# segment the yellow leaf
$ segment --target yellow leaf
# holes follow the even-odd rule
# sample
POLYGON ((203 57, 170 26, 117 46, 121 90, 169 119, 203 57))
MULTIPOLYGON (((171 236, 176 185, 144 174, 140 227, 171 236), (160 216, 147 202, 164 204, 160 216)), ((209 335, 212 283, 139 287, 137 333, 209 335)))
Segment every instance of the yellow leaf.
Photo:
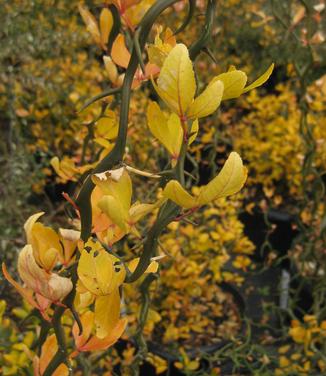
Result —
POLYGON ((97 44, 102 47, 102 43, 101 38, 100 31, 96 20, 85 5, 79 4, 78 7, 80 13, 83 20, 86 25, 87 29, 97 44))
POLYGON ((64 158, 64 159, 60 161, 58 157, 53 157, 50 161, 50 163, 53 168, 59 177, 64 181, 72 180, 76 180, 75 175, 79 173, 79 169, 76 167, 74 162, 68 158, 64 158))
POLYGON ((164 40, 160 39, 161 28, 159 28, 153 44, 148 45, 147 51, 150 63, 154 64, 159 67, 162 67, 164 61, 168 54, 171 50, 176 44, 176 39, 171 29, 167 28, 164 36, 164 40))
POLYGON ((124 210, 124 209, 120 202, 115 197, 107 195, 105 195, 100 199, 98 203, 98 207, 119 227, 124 231, 127 231, 127 222, 129 218, 129 216, 128 211, 124 210))
POLYGON ((188 209, 192 208, 196 206, 196 202, 195 198, 190 195, 181 185, 178 181, 174 180, 170 180, 167 184, 164 189, 163 193, 164 197, 165 197, 171 200, 180 206, 184 208, 188 209))
POLYGON ((131 207, 129 211, 130 221, 134 223, 138 222, 140 220, 145 216, 150 213, 153 212, 154 209, 160 205, 161 201, 154 204, 148 204, 134 203, 131 207))
POLYGON ((187 365, 187 370, 192 370, 190 371, 194 370, 198 369, 198 368, 200 365, 198 361, 196 360, 192 361, 190 361, 187 365))
POLYGON ((119 34, 115 40, 112 46, 111 56, 114 63, 121 67, 126 68, 127 68, 128 65, 130 60, 130 53, 126 47, 124 35, 120 34, 119 34))
POLYGON ((199 96, 195 98, 194 102, 191 105, 187 113, 187 118, 192 119, 196 119, 207 116, 213 113, 217 109, 220 104, 223 95, 224 85, 222 81, 217 80, 213 80, 207 87, 199 96))
POLYGON ((32 229, 31 233, 32 237, 31 242, 35 259, 44 269, 48 271, 52 269, 57 261, 58 256, 63 254, 62 246, 61 246, 58 234, 51 228, 47 227, 40 223, 35 223, 32 229))
POLYGON ((216 199, 237 193, 242 187, 245 182, 247 176, 246 169, 243 165, 240 157, 237 153, 232 152, 223 167, 220 173, 210 182, 205 186, 200 187, 198 196, 193 197, 184 189, 178 181, 174 180, 169 181, 163 191, 163 196, 171 200, 180 206, 187 209, 195 208, 206 204, 216 199))
POLYGON ((111 294, 104 296, 97 297, 95 303, 95 314, 96 336, 101 339, 104 338, 110 334, 110 333, 118 323, 120 315, 120 295, 117 287, 111 294))
POLYGON ((192 123, 192 124, 190 132, 191 135, 188 142, 188 145, 190 145, 194 142, 196 138, 198 133, 199 127, 198 119, 195 119, 192 123))
POLYGON ((222 100, 225 100, 239 97, 242 93, 247 81, 247 75, 243 72, 239 70, 232 70, 225 73, 223 73, 217 76, 213 79, 213 82, 219 80, 223 82, 224 86, 224 88, 222 100))
MULTIPOLYGON (((148 125, 150 129, 152 134, 162 143, 172 156, 173 164, 177 161, 179 155, 183 140, 183 131, 179 117, 175 114, 171 114, 168 118, 162 111, 156 102, 151 102, 148 107, 147 114, 148 125)), ((189 140, 189 145, 194 141, 198 132, 198 122, 199 121, 195 120, 192 125, 191 131, 192 135, 189 140)))
POLYGON ((96 122, 95 131, 96 137, 102 137, 109 140, 114 139, 117 137, 118 129, 118 125, 115 118, 114 114, 110 116, 112 117, 103 117, 96 122))
POLYGON ((107 288, 111 283, 113 276, 114 271, 112 262, 109 254, 102 249, 98 249, 93 246, 89 246, 90 242, 87 242, 85 246, 86 248, 82 250, 80 258, 78 264, 78 276, 81 281, 83 285, 88 290, 93 294, 97 296, 102 295, 108 294, 109 292, 107 288), (93 247, 89 252, 87 251, 88 247, 93 247))
POLYGON ((228 158, 219 174, 210 182, 205 186, 201 188, 198 198, 198 204, 201 205, 207 204, 213 200, 235 194, 241 189, 245 182, 247 177, 246 169, 244 167, 242 161, 240 157, 236 152, 232 152, 228 158))
POLYGON ((113 61, 112 61, 111 57, 107 56, 103 56, 104 65, 109 79, 114 86, 119 86, 119 79, 120 75, 119 75, 117 67, 113 61))
POLYGON ((244 87, 243 93, 245 93, 251 90, 264 84, 269 78, 272 73, 274 68, 274 64, 271 64, 267 70, 257 79, 251 84, 245 88, 244 87))
POLYGON ((167 129, 167 116, 162 112, 160 108, 156 102, 150 102, 150 103, 147 109, 147 120, 149 128, 154 137, 158 139, 167 149, 172 155, 174 153, 174 149, 171 145, 170 140, 170 136, 167 129))
POLYGON ((119 201, 126 211, 130 209, 131 203, 132 189, 132 185, 131 180, 127 171, 125 168, 120 168, 122 169, 111 170, 104 173, 100 174, 92 175, 92 179, 94 183, 102 190, 103 195, 107 195, 112 196, 118 201, 119 201), (117 174, 114 174, 116 170, 117 174), (101 179, 99 176, 101 175, 101 179))
POLYGON ((60 240, 63 246, 63 254, 60 255, 61 259, 61 261, 65 266, 69 264, 73 257, 76 251, 76 248, 80 240, 80 231, 78 231, 70 229, 66 229, 60 228, 59 231, 60 236, 60 240))
POLYGON ((82 250, 77 269, 78 276, 84 287, 94 295, 101 296, 110 294, 123 283, 125 276, 125 270, 121 265, 119 259, 104 250, 99 242, 90 239, 85 245, 85 248, 82 250))
POLYGON ((34 225, 41 216, 45 214, 45 212, 39 212, 32 215, 28 218, 24 224, 24 228, 27 240, 27 243, 31 244, 32 240, 32 229, 34 225))
POLYGON ((162 99, 179 117, 183 117, 188 109, 193 100, 195 94, 196 86, 192 63, 190 59, 187 47, 183 44, 177 44, 169 53, 164 62, 159 76, 157 82, 157 84, 152 80, 154 86, 157 92, 162 99))
POLYGON ((108 42, 109 36, 113 26, 113 18, 112 14, 110 10, 106 8, 103 8, 100 15, 100 25, 101 41, 103 46, 106 46, 108 42))
POLYGON ((51 270, 54 266, 57 260, 58 256, 63 254, 63 250, 60 242, 58 234, 52 229, 43 225, 43 224, 36 222, 40 216, 41 216, 45 213, 41 212, 33 215, 25 222, 24 227, 26 234, 27 238, 27 242, 32 245, 34 256, 39 265, 43 267, 47 271, 51 270))

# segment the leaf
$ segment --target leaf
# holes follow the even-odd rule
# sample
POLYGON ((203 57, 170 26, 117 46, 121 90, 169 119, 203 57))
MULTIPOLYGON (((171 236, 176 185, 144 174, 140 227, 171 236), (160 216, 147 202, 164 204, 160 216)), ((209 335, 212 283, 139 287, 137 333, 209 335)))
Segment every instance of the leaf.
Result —
POLYGON ((190 145, 194 142, 196 138, 198 133, 199 127, 198 119, 195 119, 192 124, 190 132, 191 135, 188 142, 188 145, 190 145))
MULTIPOLYGON (((57 342, 55 334, 51 334, 53 335, 48 336, 46 340, 42 346, 41 353, 40 357, 38 361, 38 362, 33 363, 38 365, 38 372, 40 372, 35 374, 37 375, 43 375, 48 365, 57 352, 58 348, 57 342)), ((52 375, 55 376, 66 376, 69 374, 69 370, 65 364, 60 364, 53 373, 52 375)))
POLYGON ((159 200, 157 204, 146 204, 136 203, 131 206, 129 213, 130 217, 130 221, 134 223, 138 222, 140 220, 145 216, 150 213, 157 207, 158 207, 160 202, 159 203, 159 200))
POLYGON ((109 140, 114 139, 117 137, 118 131, 118 125, 116 121, 115 117, 101 117, 96 123, 95 131, 96 135, 96 137, 102 137, 109 140))
MULTIPOLYGON (((160 108, 156 102, 151 102, 148 107, 147 113, 147 117, 148 125, 150 129, 152 134, 164 145, 171 155, 173 160, 172 164, 175 164, 179 156, 179 155, 183 140, 183 131, 179 117, 173 113, 168 117, 162 112, 160 108)), ((192 135, 190 138, 189 143, 190 144, 194 141, 198 132, 198 121, 194 121, 192 125, 191 131, 192 135)))
POLYGON ((32 291, 27 289, 23 287, 12 278, 7 269, 4 263, 2 263, 2 268, 3 274, 5 278, 19 293, 30 305, 36 308, 38 308, 38 306, 32 296, 33 295, 32 291))
POLYGON ((39 212, 37 213, 32 215, 28 218, 24 224, 24 228, 27 240, 27 243, 31 244, 32 240, 32 229, 34 225, 39 218, 45 214, 45 212, 39 212))
POLYGON ((187 209, 195 208, 206 204, 216 199, 237 193, 241 189, 245 182, 247 175, 246 169, 243 165, 240 157, 237 153, 232 152, 223 167, 220 173, 210 182, 205 186, 201 186, 198 197, 193 197, 182 187, 178 181, 174 180, 169 181, 163 191, 163 196, 171 200, 180 206, 187 209))
POLYGON ((127 231, 127 222, 129 218, 129 216, 128 211, 124 210, 123 206, 121 204, 115 197, 107 195, 105 195, 99 200, 98 205, 98 206, 112 221, 114 223, 124 231, 127 231))
POLYGON ((182 207, 188 209, 192 208, 196 206, 196 202, 195 198, 188 193, 181 185, 178 181, 174 180, 172 180, 168 182, 163 191, 163 195, 177 204, 182 207))
POLYGON ((91 311, 86 311, 86 312, 82 314, 80 318, 82 326, 82 332, 83 333, 79 334, 79 328, 76 321, 75 321, 73 326, 72 329, 72 333, 74 338, 75 344, 78 350, 81 351, 80 349, 86 344, 89 339, 91 335, 92 329, 94 322, 94 313, 91 311))
POLYGON ((123 318, 118 321, 114 327, 106 337, 101 339, 95 336, 92 336, 85 346, 83 346, 82 351, 86 351, 105 350, 114 344, 122 335, 125 330, 126 326, 128 322, 127 318, 123 318))
POLYGON ((196 119, 204 117, 209 115, 213 113, 217 109, 220 104, 223 95, 224 85, 222 81, 217 80, 213 80, 201 94, 197 97, 196 97, 194 101, 191 105, 187 113, 187 118, 192 119, 196 119))
POLYGON ((51 273, 50 277, 48 282, 51 293, 48 296, 44 294, 42 295, 46 298, 49 299, 54 302, 58 302, 61 301, 69 294, 73 287, 71 280, 68 278, 62 277, 54 273, 51 273))
POLYGON ((68 158, 64 158, 64 159, 60 161, 58 157, 53 157, 50 161, 50 163, 53 168, 58 176, 64 181, 72 180, 76 180, 75 175, 79 173, 79 171, 74 162, 68 158))
POLYGON ((147 109, 147 122, 150 130, 154 137, 158 139, 167 149, 171 154, 175 151, 171 148, 170 139, 169 135, 167 131, 167 116, 162 112, 160 108, 156 102, 150 102, 150 103, 147 109))
POLYGON ((97 44, 102 47, 102 43, 101 38, 100 31, 96 20, 85 5, 79 4, 78 7, 80 13, 83 20, 86 25, 87 29, 93 38, 96 44, 97 44))
POLYGON ((117 66, 115 64, 109 56, 103 56, 104 65, 109 79, 114 86, 120 86, 120 79, 119 81, 120 76, 118 72, 117 66))
POLYGON ((154 64, 158 67, 161 68, 168 54, 171 50, 176 44, 176 39, 171 29, 167 28, 164 34, 164 38, 163 40, 160 38, 161 28, 158 28, 157 34, 155 38, 154 44, 149 44, 147 48, 148 55, 150 63, 154 64))
POLYGON ((245 93, 251 90, 264 84, 269 78, 273 71, 274 67, 274 63, 269 66, 269 67, 261 76, 243 90, 243 93, 245 93))
POLYGON ((101 339, 107 337, 117 324, 120 316, 120 298, 119 289, 117 288, 112 291, 112 294, 97 297, 95 303, 95 318, 96 332, 96 336, 101 339))
POLYGON ((49 227, 44 226, 42 223, 37 222, 31 227, 30 238, 30 243, 33 249, 33 253, 36 260, 45 270, 50 271, 54 267, 57 260, 58 256, 63 254, 63 251, 58 234, 54 230, 49 227))
POLYGON ((203 205, 208 203, 218 198, 224 197, 235 194, 241 189, 245 182, 247 177, 246 170, 243 166, 242 161, 240 157, 236 152, 232 152, 228 158, 219 174, 210 182, 205 186, 201 188, 198 198, 198 204, 203 205))
POLYGON ((136 168, 126 165, 125 166, 126 170, 135 174, 149 178, 159 179, 162 177, 159 175, 151 172, 143 171, 145 170, 140 170, 136 168))
POLYGON ((127 68, 128 65, 131 57, 130 53, 126 47, 124 35, 120 34, 119 34, 113 43, 112 47, 111 56, 114 63, 121 67, 126 68, 127 68))
POLYGON ((28 288, 48 299, 54 302, 60 301, 66 296, 67 296, 72 289, 72 284, 71 280, 53 273, 48 273, 39 267, 35 260, 32 248, 30 245, 26 245, 21 251, 18 258, 18 271, 21 278, 28 288))
POLYGON ((77 269, 78 276, 84 287, 94 295, 98 296, 102 296, 110 294, 122 284, 124 280, 126 271, 124 267, 120 266, 120 262, 118 258, 105 251, 99 242, 91 239, 85 244, 85 248, 82 250, 77 269))
POLYGON ((247 75, 243 72, 239 70, 232 70, 225 73, 223 73, 217 76, 213 79, 213 82, 219 80, 223 82, 224 86, 224 88, 222 100, 232 99, 235 98, 239 97, 242 93, 247 81, 247 75))
POLYGON ((103 8, 100 15, 100 27, 101 41, 102 45, 106 47, 106 46, 108 42, 109 36, 113 26, 113 17, 111 11, 107 8, 103 8))
MULTIPOLYGON (((126 167, 122 167, 116 169, 104 171, 105 172, 94 174, 93 176, 94 184, 100 185, 103 182, 107 181, 110 179, 111 179, 116 182, 118 182, 121 178, 124 172, 125 168, 126 167)), ((103 190, 107 189, 105 187, 105 186, 102 186, 103 190)))
POLYGON ((82 250, 78 265, 77 273, 84 287, 93 294, 97 296, 104 295, 109 293, 108 287, 111 285, 114 271, 112 261, 109 254, 104 251, 99 243, 91 240, 86 243, 84 249, 82 250), (86 249, 91 248, 89 252, 86 249))
POLYGON ((60 261, 63 265, 67 266, 74 257, 76 251, 76 247, 77 247, 79 242, 83 242, 80 239, 80 231, 75 231, 77 230, 59 228, 60 240, 63 246, 63 254, 60 255, 60 261))
POLYGON ((195 94, 196 86, 192 63, 190 59, 187 47, 183 44, 177 44, 169 53, 164 62, 159 76, 157 82, 157 84, 152 80, 154 86, 157 92, 162 99, 179 117, 183 117, 188 109, 193 100, 195 94))
POLYGON ((112 196, 123 206, 124 210, 128 211, 131 205, 132 187, 130 176, 125 168, 107 171, 104 175, 102 174, 100 175, 104 178, 99 178, 99 174, 92 175, 92 180, 101 190, 103 195, 107 195, 112 196), (113 175, 115 170, 118 174, 113 175))

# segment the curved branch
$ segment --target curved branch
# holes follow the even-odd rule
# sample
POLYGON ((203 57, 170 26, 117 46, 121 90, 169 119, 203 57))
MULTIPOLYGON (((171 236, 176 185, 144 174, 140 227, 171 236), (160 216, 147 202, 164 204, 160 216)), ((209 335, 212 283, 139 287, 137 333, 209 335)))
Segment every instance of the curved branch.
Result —
POLYGON ((185 30, 186 26, 187 27, 191 20, 194 14, 196 7, 196 0, 189 0, 189 6, 187 15, 184 21, 180 27, 174 32, 174 35, 176 35, 185 30))
MULTIPOLYGON (((134 47, 133 48, 130 61, 128 66, 126 72, 122 87, 121 108, 118 134, 116 144, 112 150, 97 166, 92 173, 100 173, 111 168, 122 161, 126 143, 128 124, 128 118, 131 94, 131 88, 135 72, 138 66, 138 55, 134 47)), ((87 241, 91 234, 92 216, 90 197, 94 187, 89 174, 80 191, 76 200, 76 204, 80 208, 81 224, 81 236, 82 240, 87 241)), ((139 47, 141 52, 144 49, 147 38, 154 23, 162 12, 169 7, 180 0, 162 0, 156 2, 146 13, 139 25, 139 47)))
POLYGON ((200 38, 190 46, 189 51, 190 58, 194 61, 201 51, 206 46, 210 39, 211 35, 212 28, 214 23, 215 13, 217 2, 217 0, 208 0, 208 3, 205 15, 205 26, 200 38))

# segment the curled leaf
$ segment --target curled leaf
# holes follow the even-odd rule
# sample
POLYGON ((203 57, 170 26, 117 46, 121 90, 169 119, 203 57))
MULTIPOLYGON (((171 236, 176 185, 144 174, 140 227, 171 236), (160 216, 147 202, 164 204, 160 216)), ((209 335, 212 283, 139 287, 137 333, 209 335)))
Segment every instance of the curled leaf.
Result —
POLYGON ((18 271, 21 278, 28 288, 47 299, 53 302, 59 302, 67 296, 72 289, 72 283, 70 279, 62 277, 54 273, 47 273, 46 271, 39 267, 34 258, 32 247, 30 245, 26 245, 21 251, 18 258, 18 271))
POLYGON ((169 181, 165 187, 163 192, 163 196, 173 201, 180 206, 187 209, 195 208, 207 204, 213 200, 235 194, 241 189, 245 182, 247 175, 246 169, 243 165, 240 157, 236 152, 232 152, 218 175, 210 182, 207 185, 200 187, 199 194, 195 196, 190 195, 181 185, 178 181, 174 180, 169 181))

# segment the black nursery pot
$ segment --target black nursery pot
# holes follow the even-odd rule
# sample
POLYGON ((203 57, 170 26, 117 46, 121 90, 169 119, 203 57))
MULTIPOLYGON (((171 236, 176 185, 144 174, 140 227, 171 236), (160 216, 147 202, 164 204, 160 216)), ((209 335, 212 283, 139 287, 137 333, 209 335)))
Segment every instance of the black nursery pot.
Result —
MULTIPOLYGON (((293 298, 290 292, 299 289, 299 293, 297 297, 296 308, 293 312, 300 318, 304 312, 308 312, 312 305, 312 292, 313 288, 312 283, 301 275, 297 269, 296 264, 286 257, 296 238, 300 236, 300 232, 294 229, 294 225, 297 221, 294 216, 284 211, 270 209, 267 214, 267 220, 276 227, 269 236, 268 240, 273 249, 277 251, 278 255, 282 260, 276 268, 270 269, 271 272, 272 280, 278 279, 280 281, 282 272, 287 272, 290 281, 289 286, 289 299, 293 298)), ((261 250, 265 240, 268 229, 268 225, 266 224, 264 214, 257 210, 252 214, 244 213, 239 216, 245 227, 244 232, 255 245, 257 250, 256 254, 253 257, 255 262, 265 262, 267 254, 261 250)), ((275 303, 279 303, 278 299, 281 291, 278 291, 275 303)), ((256 285, 260 285, 259 281, 256 285)), ((262 285, 265 283, 262 280, 262 285)))

